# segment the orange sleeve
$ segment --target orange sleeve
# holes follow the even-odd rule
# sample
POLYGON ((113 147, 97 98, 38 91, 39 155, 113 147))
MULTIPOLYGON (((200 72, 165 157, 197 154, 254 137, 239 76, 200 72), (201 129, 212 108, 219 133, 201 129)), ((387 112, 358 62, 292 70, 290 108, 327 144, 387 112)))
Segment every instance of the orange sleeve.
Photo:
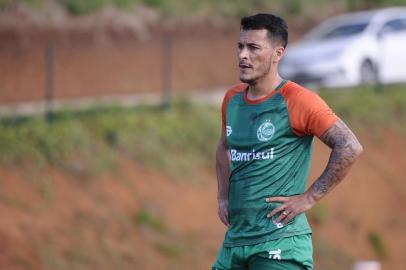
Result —
POLYGON ((306 136, 313 135, 319 137, 336 122, 338 118, 327 104, 315 93, 292 82, 289 82, 290 86, 282 88, 281 93, 286 99, 292 129, 295 134, 299 136, 306 136))
POLYGON ((222 121, 222 130, 223 134, 226 134, 226 117, 227 107, 230 100, 233 96, 240 92, 244 91, 247 85, 245 84, 238 84, 227 91, 223 99, 222 106, 221 105, 222 121))

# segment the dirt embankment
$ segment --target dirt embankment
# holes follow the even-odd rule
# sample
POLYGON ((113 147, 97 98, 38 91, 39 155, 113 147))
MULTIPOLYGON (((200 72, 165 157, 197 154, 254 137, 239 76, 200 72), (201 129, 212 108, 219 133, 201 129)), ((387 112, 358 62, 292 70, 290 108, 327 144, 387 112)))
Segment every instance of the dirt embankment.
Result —
MULTIPOLYGON (((196 172, 196 179, 168 179, 159 172, 147 171, 127 158, 117 157, 119 165, 111 172, 91 179, 75 177, 50 168, 37 169, 31 168, 0 168, 1 187, 0 194, 0 244, 1 248, 0 269, 152 269, 199 269, 207 269, 215 257, 225 229, 216 218, 216 182, 213 170, 196 172)), ((406 263, 403 252, 406 224, 405 216, 406 190, 404 179, 404 164, 406 148, 405 138, 387 131, 371 134, 360 132, 365 152, 346 180, 321 202, 324 215, 312 213, 315 243, 324 242, 334 250, 327 253, 316 245, 315 256, 317 267, 324 260, 344 256, 348 260, 371 259, 383 259, 384 269, 401 270, 406 263), (376 253, 376 249, 367 238, 372 232, 382 241, 386 259, 380 258, 376 253)), ((314 179, 321 171, 327 159, 327 148, 316 142, 314 160, 310 179, 314 179)))

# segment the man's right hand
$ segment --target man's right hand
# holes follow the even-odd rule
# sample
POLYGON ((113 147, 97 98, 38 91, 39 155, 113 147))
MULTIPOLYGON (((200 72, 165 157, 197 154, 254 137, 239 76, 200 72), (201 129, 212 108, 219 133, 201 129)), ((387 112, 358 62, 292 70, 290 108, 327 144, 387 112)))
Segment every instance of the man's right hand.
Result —
POLYGON ((228 200, 222 200, 218 202, 218 215, 220 219, 224 225, 229 226, 228 217, 228 200))

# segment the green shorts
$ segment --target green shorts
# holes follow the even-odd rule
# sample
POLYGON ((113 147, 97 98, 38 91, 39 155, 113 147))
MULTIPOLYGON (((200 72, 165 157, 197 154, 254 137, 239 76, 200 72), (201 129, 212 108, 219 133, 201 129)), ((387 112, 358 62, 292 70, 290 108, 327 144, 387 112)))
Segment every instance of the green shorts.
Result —
POLYGON ((313 260, 312 256, 313 252, 311 234, 306 234, 304 235, 298 235, 279 239, 253 245, 240 246, 234 247, 222 247, 219 252, 217 259, 212 268, 212 270, 309 270, 313 269, 313 260))

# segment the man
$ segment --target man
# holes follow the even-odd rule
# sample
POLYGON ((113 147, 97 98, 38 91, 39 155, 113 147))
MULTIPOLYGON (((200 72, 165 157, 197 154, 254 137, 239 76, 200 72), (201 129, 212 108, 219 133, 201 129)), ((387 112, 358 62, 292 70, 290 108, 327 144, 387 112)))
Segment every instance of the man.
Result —
POLYGON ((304 213, 336 186, 344 177, 353 163, 362 152, 362 147, 350 129, 338 118, 318 95, 290 81, 283 80, 278 73, 278 64, 284 54, 288 37, 287 26, 283 19, 270 14, 258 14, 242 19, 238 49, 239 70, 242 83, 232 88, 226 93, 222 106, 222 117, 223 131, 217 148, 216 159, 216 168, 218 183, 218 214, 221 221, 228 227, 222 247, 213 266, 214 270, 313 269, 312 253, 311 231, 304 213), (310 164, 313 136, 316 136, 332 149, 329 161, 323 173, 309 188, 305 190, 310 164))

